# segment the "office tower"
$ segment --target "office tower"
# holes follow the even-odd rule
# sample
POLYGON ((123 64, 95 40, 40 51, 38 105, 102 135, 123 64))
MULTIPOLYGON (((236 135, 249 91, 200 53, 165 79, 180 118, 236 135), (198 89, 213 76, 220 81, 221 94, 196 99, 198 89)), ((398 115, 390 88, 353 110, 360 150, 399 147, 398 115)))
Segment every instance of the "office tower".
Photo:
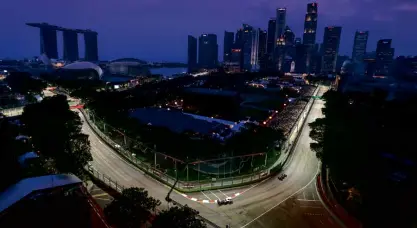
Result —
MULTIPOLYGON (((286 24, 286 8, 278 8, 276 11, 276 23, 275 38, 275 42, 277 42, 279 38, 283 35, 286 24)), ((275 45, 276 47, 276 44, 275 45)))
POLYGON ((392 40, 390 39, 382 39, 378 41, 376 51, 376 69, 375 74, 379 76, 387 76, 389 72, 389 68, 393 62, 394 50, 391 46, 392 40))
POLYGON ((356 63, 362 62, 366 53, 366 50, 368 38, 368 31, 356 31, 355 34, 353 49, 352 54, 352 60, 355 64, 356 63))
POLYGON ((58 59, 57 40, 57 34, 56 30, 48 27, 41 27, 40 30, 40 44, 41 54, 46 54, 46 56, 50 59, 58 59))
POLYGON ((239 72, 243 70, 243 53, 242 48, 240 45, 234 44, 231 51, 231 66, 235 66, 235 72, 239 72))
POLYGON ((239 48, 243 48, 244 40, 243 41, 244 32, 242 28, 241 28, 238 30, 237 31, 235 35, 235 44, 239 46, 241 47, 239 48))
POLYGON ((244 69, 248 71, 255 71, 259 70, 258 52, 259 44, 259 29, 257 29, 247 24, 243 24, 243 61, 244 69))
POLYGON ((323 47, 322 66, 321 71, 324 73, 334 73, 336 70, 336 65, 339 48, 342 28, 338 27, 331 26, 329 27, 325 27, 325 30, 323 40, 323 47))
POLYGON ((229 32, 225 31, 224 36, 224 44, 223 49, 224 47, 223 58, 223 62, 226 63, 231 61, 231 53, 232 47, 234 43, 234 34, 233 32, 229 32))
POLYGON ((272 55, 274 51, 275 43, 276 20, 277 19, 273 18, 268 21, 268 22, 267 47, 267 52, 272 58, 272 55))
POLYGON ((308 45, 301 44, 297 44, 295 48, 295 66, 294 71, 297 73, 306 73, 306 65, 308 50, 308 45))
POLYGON ((318 7, 317 3, 310 3, 308 4, 307 5, 307 11, 305 16, 304 27, 303 40, 303 44, 308 45, 309 47, 307 59, 307 72, 310 72, 315 71, 316 65, 315 67, 314 59, 316 55, 314 47, 316 40, 317 21, 318 13, 318 7))
POLYGON ((85 51, 85 60, 87 61, 91 61, 95 62, 98 61, 98 52, 97 33, 92 31, 86 30, 84 33, 85 51))
POLYGON ((64 49, 64 60, 71 61, 75 61, 79 59, 78 44, 78 34, 76 31, 72 30, 65 30, 63 31, 64 49))
POLYGON ((267 31, 259 29, 259 43, 258 52, 259 66, 261 71, 266 71, 267 69, 268 54, 267 53, 267 31))
POLYGON ((216 68, 218 65, 218 51, 217 36, 214 34, 202 34, 199 38, 199 42, 198 61, 199 67, 210 69, 216 68))
POLYGON ((293 45, 295 41, 295 35, 292 30, 291 30, 289 26, 286 26, 283 34, 285 41, 285 45, 288 46, 293 45))
POLYGON ((278 71, 282 71, 282 65, 283 65, 286 53, 286 50, 285 39, 284 35, 282 35, 277 39, 276 44, 276 46, 274 54, 274 59, 275 67, 278 71))
POLYGON ((307 4, 307 12, 305 16, 304 27, 303 40, 303 44, 310 45, 314 45, 316 41, 316 37, 317 23, 318 12, 317 3, 311 3, 307 4))
POLYGON ((295 43, 294 41, 295 45, 297 45, 302 43, 302 42, 301 38, 297 37, 296 39, 295 37, 295 43))
POLYGON ((197 68, 197 39, 194 37, 190 35, 188 37, 188 62, 187 60, 188 66, 188 73, 190 73, 196 70, 197 68))
POLYGON ((268 22, 268 26, 267 43, 267 54, 268 58, 267 63, 267 67, 269 71, 273 71, 275 69, 274 65, 274 61, 273 59, 274 55, 275 43, 276 20, 275 18, 271 18, 268 22))

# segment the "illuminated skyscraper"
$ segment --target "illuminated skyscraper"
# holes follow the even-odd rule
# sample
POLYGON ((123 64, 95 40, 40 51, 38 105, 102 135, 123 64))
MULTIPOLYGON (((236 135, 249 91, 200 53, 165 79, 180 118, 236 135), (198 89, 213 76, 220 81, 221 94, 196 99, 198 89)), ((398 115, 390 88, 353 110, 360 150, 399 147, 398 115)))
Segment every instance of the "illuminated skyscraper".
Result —
POLYGON ((376 51, 376 69, 375 74, 379 76, 387 76, 389 72, 389 68, 391 65, 393 61, 394 53, 394 48, 391 47, 392 40, 390 39, 382 39, 378 41, 376 51))
POLYGON ((325 29, 323 41, 323 47, 322 66, 321 71, 324 73, 332 73, 336 72, 336 65, 339 48, 341 35, 342 27, 337 27, 331 26, 329 27, 325 27, 325 29))
POLYGON ((275 46, 278 41, 278 40, 283 34, 285 30, 286 22, 286 8, 278 8, 276 11, 276 22, 275 39, 275 46))
POLYGON ((203 68, 212 69, 217 67, 218 65, 218 52, 217 35, 213 34, 202 34, 199 38, 199 39, 198 62, 199 66, 203 68))
POLYGON ((303 44, 310 45, 314 45, 316 41, 317 20, 318 14, 318 7, 317 3, 311 3, 307 4, 307 12, 305 16, 304 27, 303 40, 303 44))
POLYGON ((244 69, 248 71, 255 71, 259 70, 259 61, 258 57, 259 41, 259 29, 257 29, 247 24, 243 24, 243 57, 244 69))
POLYGON ((233 47, 234 41, 234 34, 233 32, 229 32, 225 31, 224 36, 224 44, 223 49, 224 47, 223 58, 223 62, 230 62, 231 60, 231 51, 233 47))
POLYGON ((190 35, 188 37, 188 62, 187 60, 188 66, 188 71, 189 73, 194 71, 197 67, 197 39, 194 37, 190 35))
POLYGON ((366 53, 366 50, 368 38, 368 31, 356 31, 355 34, 353 49, 352 54, 352 60, 354 63, 358 63, 362 62, 366 53))

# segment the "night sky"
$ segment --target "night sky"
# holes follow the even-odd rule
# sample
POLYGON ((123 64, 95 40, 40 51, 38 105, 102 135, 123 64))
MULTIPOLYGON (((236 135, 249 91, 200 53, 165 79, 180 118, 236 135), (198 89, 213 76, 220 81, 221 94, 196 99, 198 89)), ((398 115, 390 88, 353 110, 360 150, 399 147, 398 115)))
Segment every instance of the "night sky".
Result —
MULTIPOLYGON (((70 28, 91 29, 99 32, 99 55, 101 60, 108 60, 124 57, 134 57, 150 61, 177 61, 186 62, 187 56, 187 34, 197 36, 202 33, 214 33, 218 35, 219 55, 223 53, 223 30, 236 31, 243 22, 266 30, 269 18, 274 16, 276 7, 287 7, 287 24, 291 27, 298 37, 302 37, 303 21, 308 0, 205 0, 70 0, 66 1, 46 0, 3 0, 0 6, 1 17, 0 22, 0 58, 19 58, 39 56, 39 31, 35 28, 26 26, 25 22, 44 22, 70 28)), ((322 42, 324 26, 338 25, 343 27, 340 54, 351 54, 355 30, 369 30, 368 52, 375 50, 377 40, 381 38, 392 38, 395 49, 395 55, 417 55, 417 0, 323 0, 317 1, 319 5, 318 28, 317 42, 322 42)), ((58 35, 59 53, 62 58, 62 35, 58 35)), ((80 41, 80 55, 84 55, 84 46, 80 41)))

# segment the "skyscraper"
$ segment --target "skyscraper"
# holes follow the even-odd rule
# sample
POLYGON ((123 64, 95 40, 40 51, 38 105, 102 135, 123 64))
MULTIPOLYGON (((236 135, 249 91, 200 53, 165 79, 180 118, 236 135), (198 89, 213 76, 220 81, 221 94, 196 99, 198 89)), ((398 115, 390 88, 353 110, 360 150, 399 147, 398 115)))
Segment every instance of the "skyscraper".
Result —
POLYGON ((71 61, 75 61, 79 59, 78 44, 78 34, 76 31, 72 30, 65 30, 63 31, 64 47, 64 60, 71 61))
POLYGON ((89 32, 88 30, 84 32, 85 50, 85 60, 88 61, 94 61, 92 62, 98 61, 98 53, 97 32, 92 32, 94 31, 89 32))
POLYGON ((376 69, 375 74, 379 76, 387 76, 389 72, 389 68, 393 62, 394 50, 391 46, 392 40, 390 39, 382 39, 378 41, 376 51, 376 69))
POLYGON ((298 38, 295 38, 295 45, 303 43, 302 42, 302 41, 300 37, 296 37, 298 38))
POLYGON ((199 38, 199 39, 198 62, 199 66, 203 68, 212 69, 217 67, 218 63, 218 52, 217 35, 213 34, 202 34, 199 38))
POLYGON ((224 44, 223 49, 224 47, 223 58, 223 62, 230 62, 231 60, 231 52, 234 42, 234 34, 233 32, 229 32, 225 31, 224 36, 224 44))
POLYGON ((47 57, 51 59, 58 59, 57 40, 57 31, 54 29, 46 27, 41 27, 40 30, 40 44, 41 54, 46 54, 47 57))
POLYGON ((268 55, 267 66, 268 70, 273 71, 275 67, 274 68, 273 59, 274 55, 275 43, 276 20, 275 18, 271 18, 268 22, 268 26, 267 43, 267 57, 268 55))
POLYGON ((353 49, 352 54, 352 61, 355 63, 361 63, 363 60, 366 53, 366 50, 368 38, 368 31, 356 31, 355 34, 353 49))
POLYGON ((307 11, 305 16, 304 27, 303 40, 303 44, 307 45, 308 47, 308 53, 306 62, 307 72, 310 72, 315 71, 316 65, 314 59, 316 55, 314 46, 316 41, 317 20, 318 14, 318 7, 317 3, 310 3, 308 4, 307 5, 307 11))
POLYGON ((317 20, 318 14, 318 8, 317 3, 311 3, 307 4, 307 12, 305 16, 304 27, 303 40, 303 44, 310 45, 314 45, 316 41, 317 20))
POLYGON ((324 73, 332 73, 336 71, 336 65, 339 48, 341 35, 342 27, 338 27, 330 26, 329 27, 325 27, 325 29, 323 41, 323 47, 322 66, 321 71, 324 73))
POLYGON ((295 35, 293 31, 291 30, 289 26, 286 26, 283 34, 285 40, 285 44, 286 46, 293 45, 295 41, 295 35))
POLYGON ((197 67, 197 39, 194 37, 190 35, 188 37, 188 62, 187 60, 188 66, 188 71, 189 73, 194 71, 197 67))
POLYGON ((258 52, 259 66, 261 71, 266 71, 267 69, 267 63, 268 59, 267 50, 267 31, 259 29, 259 43, 258 52))
POLYGON ((275 44, 275 38, 276 24, 276 20, 277 19, 273 18, 268 21, 268 26, 267 43, 267 53, 271 56, 274 50, 275 44))
POLYGON ((275 42, 279 41, 278 40, 284 32, 286 24, 286 8, 278 8, 276 11, 276 23, 275 38, 275 42))
POLYGON ((244 69, 248 71, 255 71, 259 69, 258 53, 259 45, 259 29, 257 29, 247 24, 243 24, 243 55, 244 69))

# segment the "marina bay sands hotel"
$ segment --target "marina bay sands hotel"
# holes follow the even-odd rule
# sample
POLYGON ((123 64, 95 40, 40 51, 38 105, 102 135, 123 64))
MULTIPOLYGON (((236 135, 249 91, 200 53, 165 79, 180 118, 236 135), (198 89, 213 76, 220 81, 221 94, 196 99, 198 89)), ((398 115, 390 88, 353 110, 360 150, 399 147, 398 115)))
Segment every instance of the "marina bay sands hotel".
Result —
POLYGON ((35 27, 40 29, 40 48, 41 54, 46 54, 47 57, 51 59, 58 59, 57 35, 57 31, 63 31, 63 42, 64 46, 63 59, 69 61, 75 61, 79 60, 78 41, 78 35, 79 33, 83 34, 84 38, 85 48, 85 56, 84 60, 93 62, 98 61, 98 55, 97 32, 91 30, 71 29, 61 27, 44 23, 26 23, 27 26, 35 27))

